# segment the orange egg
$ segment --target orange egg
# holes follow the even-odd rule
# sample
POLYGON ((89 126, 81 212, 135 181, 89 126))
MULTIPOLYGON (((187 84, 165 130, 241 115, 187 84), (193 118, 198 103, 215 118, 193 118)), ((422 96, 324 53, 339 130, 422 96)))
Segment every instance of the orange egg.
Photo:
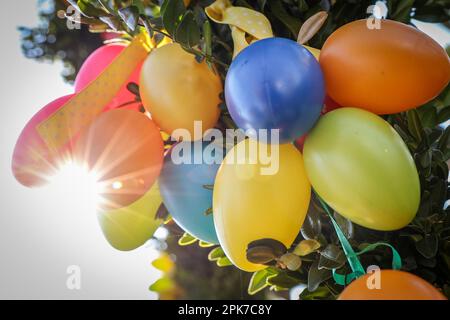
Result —
POLYGON ((219 95, 223 90, 220 78, 210 70, 205 62, 198 63, 193 55, 188 53, 181 48, 179 44, 168 44, 153 51, 146 60, 141 71, 140 86, 140 91, 143 104, 151 114, 153 119, 162 130, 171 134, 177 129, 187 129, 192 137, 188 140, 194 140, 194 121, 201 121, 203 132, 216 124, 220 113, 219 106, 220 100, 219 95))
POLYGON ((81 134, 74 151, 76 160, 92 171, 96 177, 99 185, 99 193, 104 200, 101 204, 102 209, 107 210, 114 209, 129 205, 145 194, 155 182, 162 168, 163 154, 163 142, 159 130, 152 121, 145 115, 135 111, 123 109, 117 109, 100 114, 81 134))
POLYGON ((421 278, 417 276, 407 272, 396 270, 381 270, 379 274, 379 288, 374 287, 377 283, 375 279, 376 274, 367 274, 357 279, 348 285, 340 295, 338 300, 447 300, 443 294, 439 292, 436 288, 421 278))
POLYGON ((446 86, 450 79, 450 63, 449 58, 444 49, 429 36, 413 27, 392 20, 381 20, 381 29, 368 29, 366 20, 359 20, 347 24, 336 30, 326 41, 321 51, 320 62, 325 78, 328 95, 340 105, 347 107, 359 107, 378 114, 391 114, 417 107, 429 101, 438 95, 446 86))

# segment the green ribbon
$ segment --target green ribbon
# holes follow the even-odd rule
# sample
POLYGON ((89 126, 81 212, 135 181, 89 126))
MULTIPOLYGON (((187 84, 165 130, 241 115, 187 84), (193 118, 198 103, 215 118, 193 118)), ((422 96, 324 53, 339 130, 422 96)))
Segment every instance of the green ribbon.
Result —
POLYGON ((365 274, 366 273, 358 257, 360 255, 373 250, 380 246, 385 246, 389 247, 392 251, 393 256, 392 263, 392 269, 398 270, 402 267, 401 257, 395 248, 391 245, 387 243, 381 242, 374 243, 369 245, 362 250, 356 253, 355 252, 348 241, 338 224, 333 217, 331 213, 327 204, 322 200, 320 196, 316 194, 319 201, 322 206, 329 217, 333 225, 339 240, 342 246, 345 255, 352 271, 352 273, 344 275, 337 273, 336 269, 332 270, 334 280, 337 284, 345 286, 355 279, 365 274))

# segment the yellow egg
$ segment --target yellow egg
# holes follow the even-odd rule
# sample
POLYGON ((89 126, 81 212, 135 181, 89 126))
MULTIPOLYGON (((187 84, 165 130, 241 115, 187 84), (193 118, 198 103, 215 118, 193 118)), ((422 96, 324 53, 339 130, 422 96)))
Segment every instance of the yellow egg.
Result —
POLYGON ((105 212, 100 212, 97 214, 99 222, 106 239, 115 248, 122 251, 127 251, 132 250, 142 245, 151 238, 156 229, 164 222, 160 219, 156 219, 155 215, 162 202, 159 190, 158 184, 155 184, 145 195, 129 206, 105 212))
POLYGON ((193 55, 186 52, 177 44, 173 43, 155 49, 147 58, 142 68, 140 82, 140 91, 143 104, 151 114, 153 119, 161 129, 171 134, 177 129, 187 129, 191 135, 190 141, 194 139, 194 121, 201 121, 203 132, 216 124, 220 113, 219 106, 220 100, 219 95, 223 91, 221 79, 210 70, 205 62, 198 63, 193 55))
POLYGON ((219 241, 228 258, 240 269, 251 272, 263 269, 264 265, 251 263, 247 259, 246 254, 248 245, 254 241, 262 239, 272 239, 282 243, 289 249, 298 234, 305 218, 309 204, 311 188, 305 172, 302 155, 292 144, 279 145, 279 149, 250 140, 244 140, 235 146, 226 156, 216 176, 213 195, 213 212, 215 226, 219 241), (256 150, 265 152, 267 146, 269 158, 273 160, 272 165, 267 165, 263 157, 250 157, 250 150, 256 150), (246 151, 240 153, 238 149, 246 151), (231 163, 233 156, 235 161, 231 163))

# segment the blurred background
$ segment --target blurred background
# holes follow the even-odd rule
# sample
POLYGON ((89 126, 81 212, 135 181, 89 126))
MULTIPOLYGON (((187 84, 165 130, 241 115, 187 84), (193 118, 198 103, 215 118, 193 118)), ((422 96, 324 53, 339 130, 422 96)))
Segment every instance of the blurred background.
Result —
MULTIPOLYGON (((11 157, 16 140, 27 121, 45 104, 59 97, 73 92, 72 84, 78 69, 89 54, 109 38, 107 34, 91 33, 84 27, 79 30, 68 30, 65 20, 58 17, 58 11, 66 7, 65 1, 43 0, 2 1, 4 17, 0 20, 2 35, 0 87, 3 103, 0 109, 2 124, 0 138, 0 189, 2 193, 0 208, 0 299, 155 299, 159 296, 148 287, 162 277, 153 288, 161 292, 161 298, 213 299, 250 298, 247 294, 248 275, 232 267, 219 268, 206 258, 210 249, 197 246, 180 247, 177 243, 183 232, 172 223, 160 231, 146 245, 132 252, 121 252, 111 248, 104 238, 91 208, 83 207, 83 199, 73 202, 75 190, 68 190, 56 186, 37 189, 27 189, 16 182, 11 172, 11 157), (67 271, 70 266, 79 266, 81 273, 81 290, 69 290, 66 284, 69 275, 67 271), (151 263, 159 257, 158 261, 155 268, 151 263)), ((449 24, 420 22, 413 20, 416 26, 431 36, 444 47, 450 45, 449 24)), ((276 297, 259 294, 251 298, 276 297)), ((289 298, 288 292, 277 297, 289 298)))
POLYGON ((159 277, 160 273, 150 265, 157 255, 155 250, 146 246, 133 252, 122 252, 112 249, 104 238, 94 212, 89 208, 83 208, 83 200, 73 201, 76 196, 66 189, 55 187, 29 189, 17 183, 11 172, 11 157, 16 140, 27 121, 41 108, 50 101, 73 92, 72 83, 76 70, 89 53, 102 44, 101 35, 94 35, 84 30, 69 31, 65 26, 65 21, 55 17, 55 1, 2 1, 3 17, 0 21, 2 33, 1 66, 0 84, 3 101, 0 113, 5 125, 1 126, 0 188, 1 192, 0 219, 0 250, 1 254, 0 277, 0 298, 65 299, 154 299, 158 295, 148 290, 149 285, 159 277), (69 290, 66 285, 68 277, 67 268, 72 265, 79 266, 81 273, 81 290, 69 290), (36 29, 19 31, 19 26, 25 26, 36 29), (31 42, 24 40, 30 33, 34 35, 31 42))

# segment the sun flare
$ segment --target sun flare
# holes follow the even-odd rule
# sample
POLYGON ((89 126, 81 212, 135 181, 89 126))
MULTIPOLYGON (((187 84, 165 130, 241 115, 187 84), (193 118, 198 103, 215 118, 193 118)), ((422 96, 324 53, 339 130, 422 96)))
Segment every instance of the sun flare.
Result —
POLYGON ((79 207, 81 211, 97 212, 103 200, 101 194, 101 187, 98 176, 95 171, 91 171, 87 168, 79 164, 72 160, 67 160, 59 166, 57 171, 50 179, 50 188, 54 189, 60 198, 59 201, 63 201, 67 205, 79 207))

